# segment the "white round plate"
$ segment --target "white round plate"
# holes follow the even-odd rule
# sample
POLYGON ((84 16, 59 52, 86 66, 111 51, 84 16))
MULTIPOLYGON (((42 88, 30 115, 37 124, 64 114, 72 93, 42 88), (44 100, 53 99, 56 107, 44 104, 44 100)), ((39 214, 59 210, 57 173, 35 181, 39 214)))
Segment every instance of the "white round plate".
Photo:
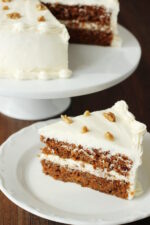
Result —
POLYGON ((67 224, 106 225, 113 225, 125 223, 144 218, 150 215, 150 165, 149 161, 150 157, 150 153, 149 149, 150 143, 150 136, 149 132, 145 137, 144 142, 144 154, 142 167, 140 169, 139 177, 144 191, 142 195, 130 201, 124 200, 95 191, 88 188, 83 188, 76 184, 57 181, 50 177, 43 174, 41 165, 37 155, 40 151, 41 144, 40 143, 38 133, 38 128, 52 122, 57 120, 52 120, 48 122, 37 123, 22 130, 13 135, 1 146, 0 153, 0 189, 9 199, 22 208, 36 215, 47 219, 65 223, 67 224))
POLYGON ((69 79, 58 79, 45 81, 41 80, 23 80, 25 81, 16 80, 0 79, 0 95, 8 97, 37 98, 35 99, 63 98, 77 96, 92 93, 103 90, 121 82, 131 75, 136 68, 139 62, 141 55, 141 49, 139 44, 135 37, 127 30, 119 25, 120 35, 123 41, 123 44, 121 48, 104 47, 96 46, 70 44, 69 55, 70 68, 73 72, 73 76, 69 79))

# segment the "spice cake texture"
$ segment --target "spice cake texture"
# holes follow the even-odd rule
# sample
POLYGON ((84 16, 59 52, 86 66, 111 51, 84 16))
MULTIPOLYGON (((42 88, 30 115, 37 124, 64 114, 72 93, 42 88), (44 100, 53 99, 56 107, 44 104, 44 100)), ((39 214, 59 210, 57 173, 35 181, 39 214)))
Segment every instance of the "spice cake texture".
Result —
POLYGON ((118 34, 118 29, 117 22, 119 10, 119 4, 118 0, 41 0, 50 10, 55 17, 61 22, 66 25, 69 32, 71 38, 70 41, 74 43, 93 44, 97 45, 112 46, 120 46, 121 43, 118 34))
POLYGON ((87 111, 82 115, 72 118, 65 115, 61 117, 61 121, 49 125, 39 130, 40 137, 44 145, 41 151, 40 158, 44 173, 51 176, 57 180, 61 180, 65 182, 73 182, 79 184, 84 187, 88 187, 102 192, 126 199, 131 199, 135 196, 137 176, 138 169, 142 162, 141 156, 143 152, 142 145, 143 137, 146 131, 146 126, 140 122, 136 121, 134 116, 128 111, 128 107, 125 101, 118 101, 115 105, 108 109, 91 113, 90 111, 87 111))

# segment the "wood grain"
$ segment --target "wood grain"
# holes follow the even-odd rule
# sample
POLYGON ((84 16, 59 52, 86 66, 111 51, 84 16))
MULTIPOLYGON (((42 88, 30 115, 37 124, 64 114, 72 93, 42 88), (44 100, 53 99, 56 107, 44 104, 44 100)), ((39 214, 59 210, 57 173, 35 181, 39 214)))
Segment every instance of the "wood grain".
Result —
MULTIPOLYGON (((102 109, 106 108, 110 106, 118 100, 123 99, 127 101, 129 105, 132 112, 136 115, 137 119, 147 124, 149 130, 150 126, 150 25, 149 27, 150 19, 150 15, 149 11, 150 7, 150 0, 121 0, 121 11, 119 19, 121 24, 130 30, 136 36, 140 43, 142 47, 142 58, 139 66, 135 73, 132 76, 122 83, 114 87, 99 93, 78 97, 72 99, 72 105, 66 113, 73 116, 82 113, 87 109, 90 109, 90 111, 102 109)), ((15 205, 10 201, 0 192, 0 225, 56 225, 60 224, 40 218, 29 213, 23 210, 15 205)), ((33 121, 21 121, 9 118, 1 114, 0 115, 0 144, 4 142, 9 136, 20 129, 33 123, 33 121)), ((136 222, 130 223, 130 225, 146 225, 150 224, 150 218, 149 218, 136 222)))

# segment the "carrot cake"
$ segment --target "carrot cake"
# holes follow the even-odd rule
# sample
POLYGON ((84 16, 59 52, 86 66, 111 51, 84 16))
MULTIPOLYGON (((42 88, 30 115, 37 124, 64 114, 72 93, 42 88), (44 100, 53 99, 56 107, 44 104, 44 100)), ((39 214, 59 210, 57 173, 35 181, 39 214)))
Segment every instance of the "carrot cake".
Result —
POLYGON ((68 45, 69 35, 67 30, 64 25, 60 23, 40 1, 36 0, 1 0, 0 3, 0 78, 32 79, 40 79, 63 78, 69 77, 72 74, 68 68, 68 45))
POLYGON ((146 126, 140 122, 136 121, 134 115, 129 112, 127 104, 123 101, 119 101, 115 105, 108 109, 91 113, 92 112, 87 111, 82 115, 72 118, 65 115, 61 117, 61 121, 49 125, 39 130, 39 133, 44 146, 41 151, 40 158, 44 173, 51 176, 56 179, 66 182, 74 182, 83 186, 83 187, 87 187, 125 199, 132 199, 135 194, 136 187, 137 171, 142 162, 141 158, 143 151, 142 146, 143 136, 146 131, 146 126))
POLYGON ((71 38, 70 41, 76 43, 91 44, 109 46, 117 46, 121 44, 118 34, 117 20, 119 11, 119 4, 118 0, 41 0, 50 10, 56 18, 60 20, 64 24, 65 24, 69 32, 71 38))

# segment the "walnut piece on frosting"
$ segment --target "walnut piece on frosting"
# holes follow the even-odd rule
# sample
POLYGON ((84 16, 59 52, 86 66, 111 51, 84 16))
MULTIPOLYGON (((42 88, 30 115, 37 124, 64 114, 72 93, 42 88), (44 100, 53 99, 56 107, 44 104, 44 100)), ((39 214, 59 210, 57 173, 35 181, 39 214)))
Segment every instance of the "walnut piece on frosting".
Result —
POLYGON ((37 4, 36 7, 39 11, 46 10, 46 6, 40 3, 41 4, 37 4))
POLYGON ((9 7, 7 6, 3 6, 3 8, 1 9, 5 10, 9 10, 9 7))
POLYGON ((110 141, 114 141, 114 137, 110 132, 106 132, 105 134, 105 138, 110 141))
POLYGON ((81 131, 83 134, 89 132, 89 128, 88 130, 87 126, 83 126, 81 131))
POLYGON ((106 113, 105 111, 103 114, 105 118, 111 122, 116 122, 116 118, 114 113, 110 112, 106 113))
POLYGON ((70 124, 73 123, 73 120, 69 117, 66 115, 61 115, 61 119, 66 123, 70 124))
POLYGON ((39 22, 45 22, 46 20, 44 16, 40 16, 38 19, 39 22))
POLYGON ((17 12, 15 12, 7 14, 8 18, 13 19, 17 19, 21 18, 21 14, 17 12))
POLYGON ((84 112, 84 116, 88 117, 89 115, 90 117, 90 112, 91 111, 87 110, 84 112))

